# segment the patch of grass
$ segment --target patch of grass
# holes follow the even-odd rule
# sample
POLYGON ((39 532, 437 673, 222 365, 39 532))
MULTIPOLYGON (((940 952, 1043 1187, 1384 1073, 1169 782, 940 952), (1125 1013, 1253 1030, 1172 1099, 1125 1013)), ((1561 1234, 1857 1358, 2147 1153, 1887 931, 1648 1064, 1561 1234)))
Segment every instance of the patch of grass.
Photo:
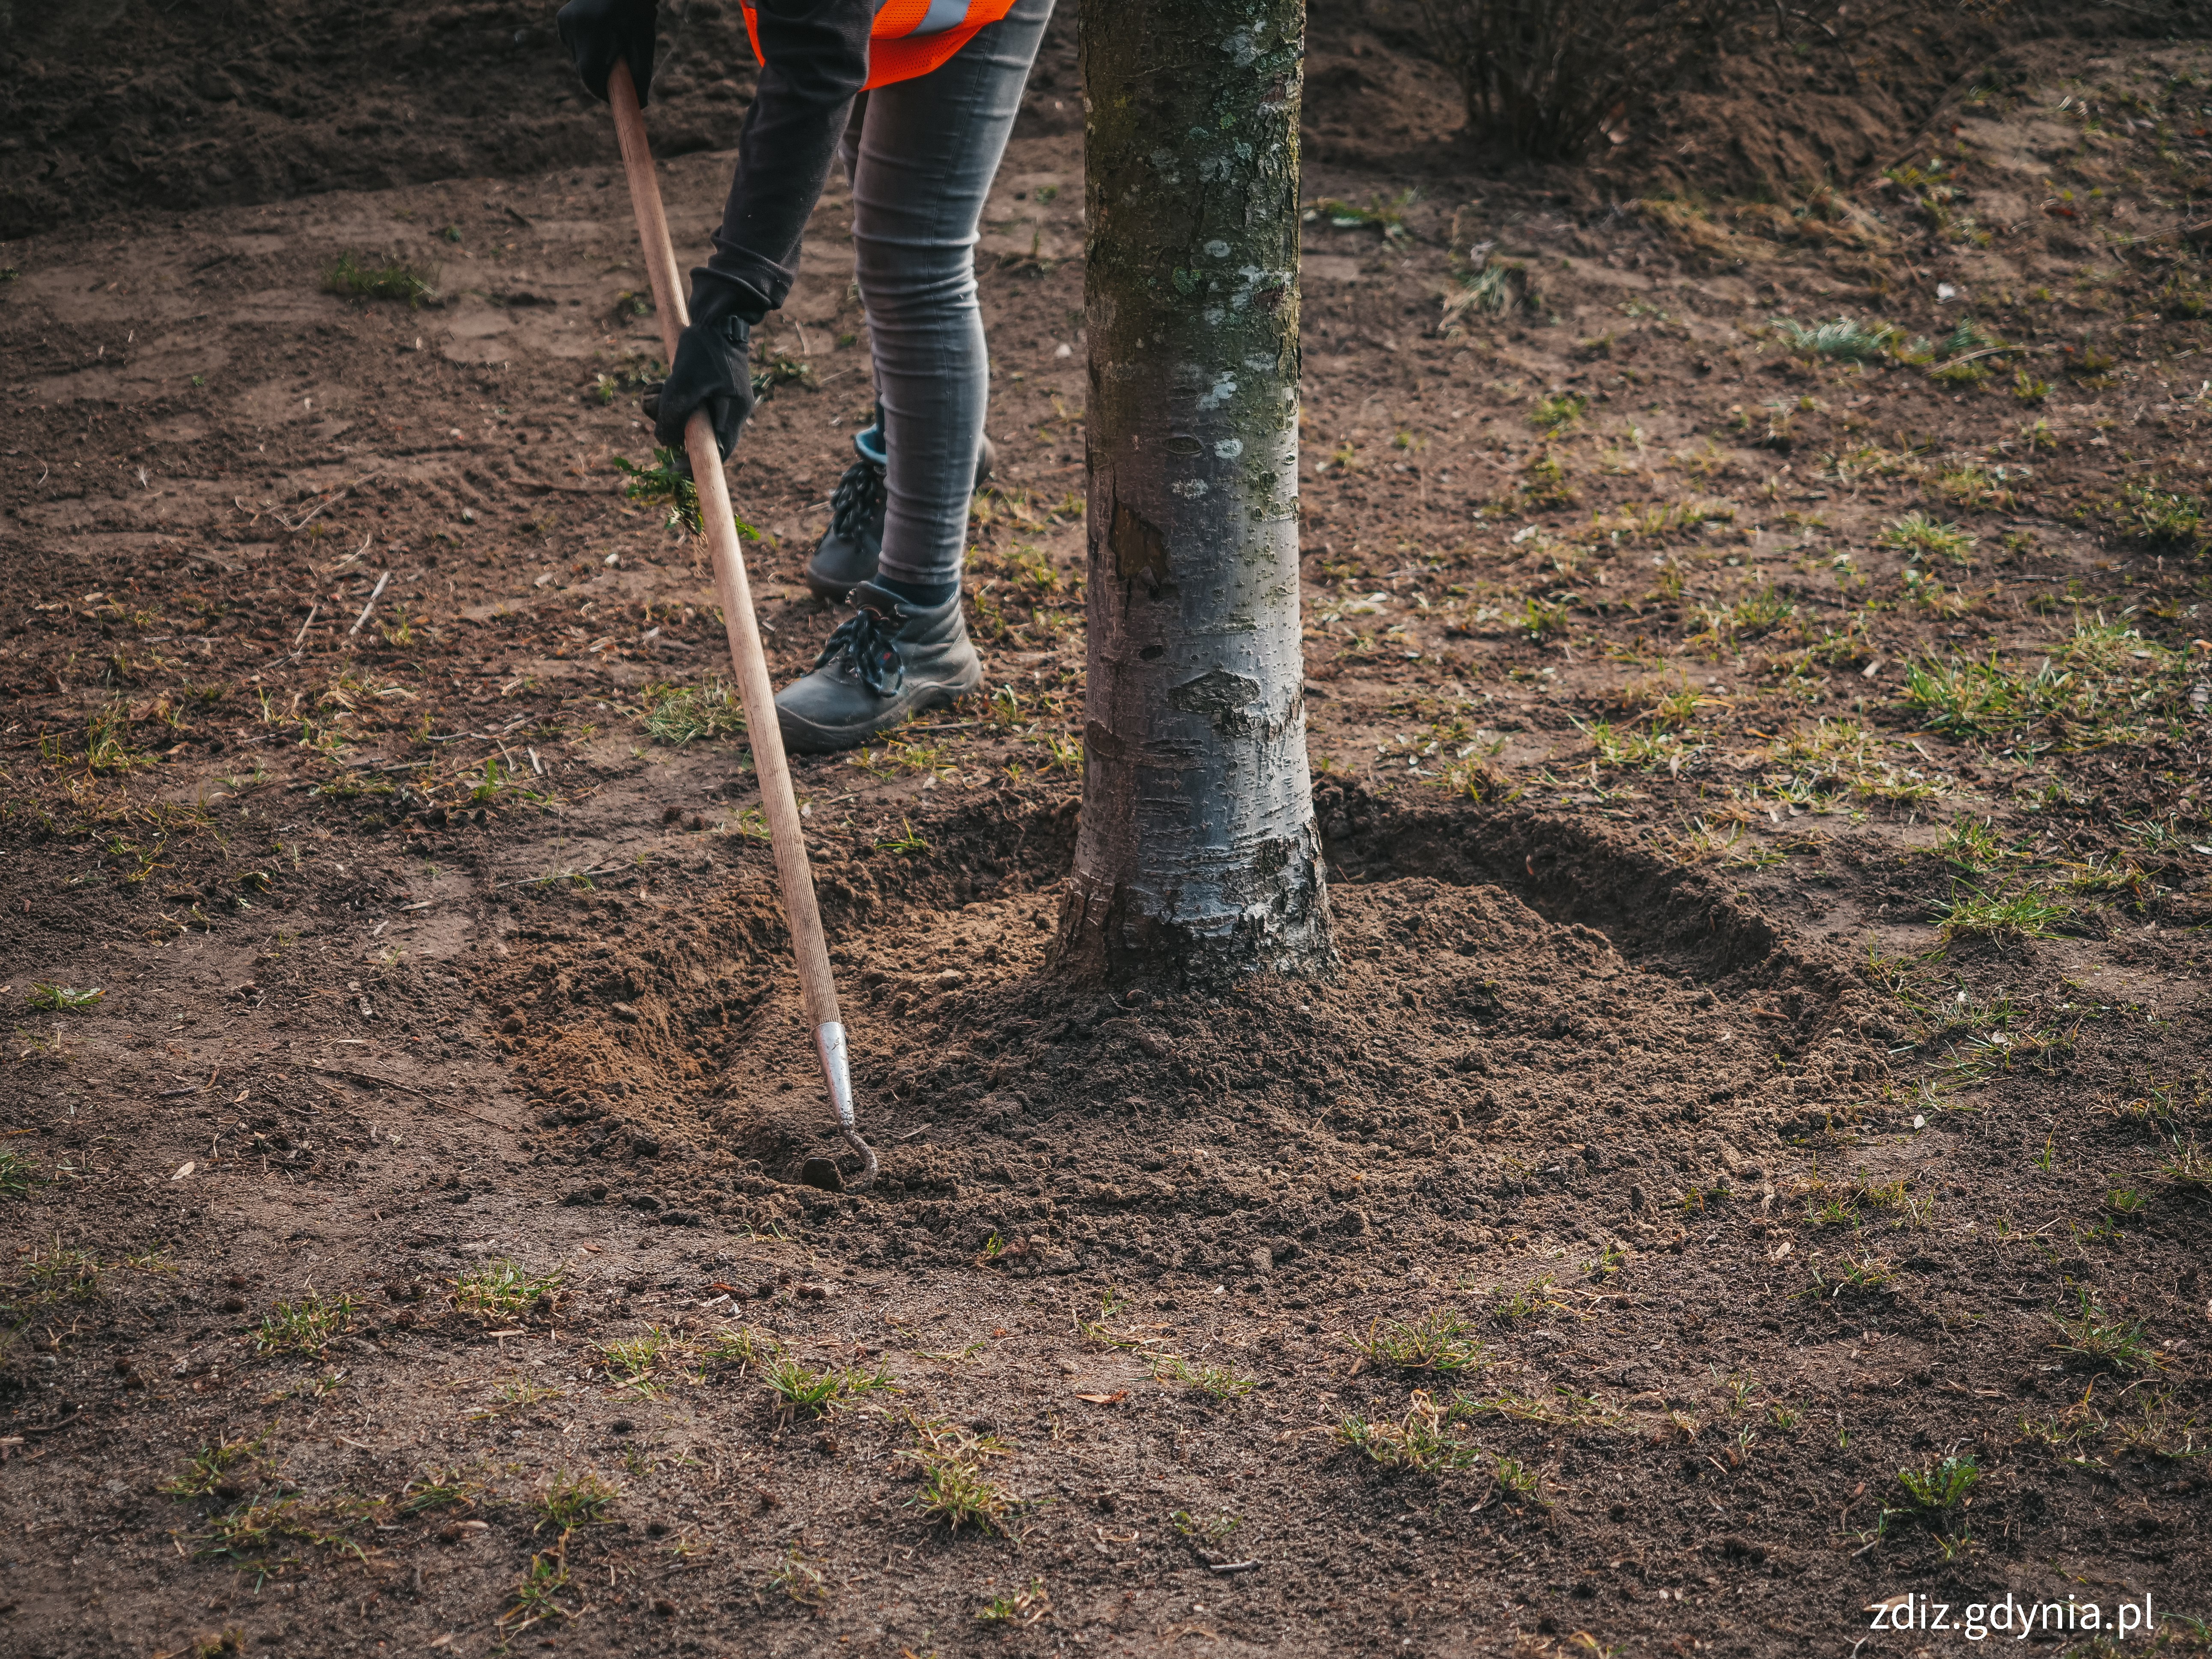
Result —
MULTIPOLYGON (((87 718, 84 749, 78 754, 60 735, 50 735, 40 740, 41 759, 56 767, 81 763, 90 774, 123 774, 158 764, 158 757, 147 750, 133 747, 131 741, 131 716, 128 703, 119 699, 91 712, 87 718)), ((116 665, 123 666, 119 655, 116 665)))
POLYGON ((2177 1140, 2172 1144, 2168 1158, 2160 1165, 2160 1173, 2176 1184, 2200 1192, 2212 1191, 2212 1158, 2199 1146, 2193 1133, 2186 1146, 2177 1140))
POLYGON ((1685 764, 1705 752, 1706 744, 1687 741, 1678 731, 1638 731, 1628 726, 1595 722, 1586 725, 1576 723, 1596 749, 1598 763, 1606 767, 1655 769, 1663 767, 1677 776, 1685 764))
POLYGON ((1977 888, 1965 887, 1954 895, 1938 916, 1939 937, 1947 943, 1961 939, 2045 939, 2054 937, 2060 927, 2072 919, 2069 908, 2030 889, 1993 897, 1977 888))
POLYGON ((2212 544, 2212 532, 2205 523, 2205 505, 2199 498, 2139 481, 2128 484, 2120 502, 2120 520, 2125 533, 2154 546, 2189 554, 2203 552, 2212 544))
POLYGON ((1963 509, 1989 512, 2009 512, 2020 507, 2020 495, 2013 483, 2028 477, 2026 468, 1962 464, 1939 469, 1926 487, 1930 493, 1963 509))
POLYGON ((592 1348, 609 1371, 617 1389, 633 1389, 648 1398, 659 1395, 668 1380, 695 1382, 699 1379, 684 1368, 694 1357, 694 1346, 682 1334, 655 1326, 638 1336, 592 1345, 592 1348))
POLYGON ((52 1243, 34 1247, 24 1266, 32 1302, 40 1304, 70 1302, 94 1303, 105 1297, 101 1263, 88 1252, 62 1244, 57 1237, 52 1243))
POLYGON ((296 1555, 278 1553, 297 1544, 318 1549, 351 1549, 342 1536, 314 1522, 313 1509, 289 1495, 246 1498, 208 1517, 193 1553, 196 1558, 226 1559, 256 1574, 256 1587, 299 1564, 296 1555))
POLYGON ((2113 1439, 2124 1449, 2171 1462, 2195 1461, 2205 1455, 2206 1449, 2195 1445, 2196 1420, 2192 1416, 2174 1421, 2171 1389, 2148 1400, 2137 1396, 2138 1413, 2133 1419, 2112 1419, 2107 1427, 2113 1439))
POLYGON ((1578 498, 1566 467, 1558 455, 1548 450, 1532 457, 1522 468, 1524 480, 1519 490, 1526 504, 1533 509, 1565 507, 1574 504, 1578 498))
POLYGON ((547 1400, 562 1398, 562 1390, 535 1383, 526 1378, 516 1378, 495 1389, 489 1404, 470 1413, 472 1421, 498 1417, 541 1403, 547 1400))
POLYGON ((1486 1358, 1469 1322, 1455 1310, 1440 1308, 1410 1322, 1376 1322, 1365 1338, 1352 1338, 1352 1346, 1374 1364, 1407 1370, 1456 1373, 1481 1368, 1486 1358))
POLYGON ((909 1417, 908 1425, 915 1437, 912 1444, 894 1453, 895 1459, 915 1467, 922 1486, 910 1504, 927 1521, 944 1522, 956 1534, 963 1526, 1011 1536, 1010 1520, 1019 1503, 1008 1489, 990 1479, 985 1470, 989 1460, 1009 1455, 1009 1449, 994 1437, 977 1435, 959 1425, 909 1417))
POLYGON ((1921 1469, 1899 1469, 1898 1476, 1917 1510, 1929 1515, 1959 1505, 1978 1480, 1981 1474, 1975 1458, 1953 1456, 1921 1469))
POLYGON ((747 1370, 759 1370, 775 1361, 781 1351, 774 1338, 747 1325, 732 1329, 726 1328, 715 1334, 705 1346, 706 1358, 732 1363, 747 1370))
POLYGON ((1041 1578, 1032 1577, 1026 1589, 995 1597, 977 1613, 977 1622, 1019 1628, 1034 1625, 1053 1611, 1053 1603, 1041 1578))
POLYGON ((1148 1328, 1128 1326, 1118 1330, 1109 1322, 1127 1312, 1130 1304, 1110 1287, 1102 1294, 1100 1314, 1097 1320, 1085 1320, 1078 1316, 1075 1322, 1078 1332, 1088 1341, 1107 1349, 1133 1351, 1162 1346, 1164 1337, 1143 1334, 1146 1328, 1156 1330, 1166 1328, 1158 1326, 1148 1328))
POLYGON ((1583 1263, 1585 1276, 1595 1281, 1601 1282, 1618 1274, 1626 1262, 1626 1254, 1617 1243, 1609 1240, 1604 1243, 1597 1256, 1583 1263))
POLYGON ((1950 737, 1994 736, 2018 732, 2068 708, 2075 699, 2076 688, 2070 676, 2047 660, 2032 673, 2021 673, 2002 665, 1993 654, 1988 660, 1917 661, 1908 665, 1902 699, 1907 706, 1919 711, 1930 728, 1950 737))
POLYGON ((1969 563, 1977 538, 1950 522, 1939 523, 1916 510, 1891 523, 1876 538, 1876 544, 1905 551, 1914 562, 1924 557, 1942 557, 1960 564, 1969 563))
POLYGON ((541 1297, 550 1298, 560 1288, 565 1274, 559 1268, 547 1274, 533 1274, 513 1261, 503 1257, 493 1259, 454 1282, 453 1304, 458 1310, 492 1321, 508 1323, 532 1311, 541 1297))
POLYGON ((20 1198, 27 1196, 42 1181, 32 1162, 10 1150, 0 1147, 0 1198, 20 1198))
POLYGON ((1474 1468, 1485 1455, 1480 1447, 1467 1437, 1455 1421, 1459 1406, 1438 1402, 1426 1391, 1414 1390, 1404 1415, 1397 1420, 1370 1418, 1360 1413, 1346 1413, 1336 1431, 1335 1438, 1381 1467, 1435 1474, 1474 1468))
POLYGON ((784 1559, 763 1588, 781 1591, 790 1601, 815 1612, 826 1608, 833 1598, 834 1589, 823 1569, 807 1559, 799 1543, 794 1541, 787 1547, 784 1559))
POLYGON ((1717 649, 1739 638, 1759 636, 1798 627, 1796 605, 1770 585, 1727 605, 1702 605, 1692 608, 1690 619, 1699 625, 1692 637, 1692 642, 1717 649))
POLYGON ((788 1355, 780 1355, 765 1367, 762 1379, 786 1411, 805 1411, 817 1416, 843 1408, 874 1392, 898 1392, 898 1385, 886 1368, 866 1372, 858 1368, 830 1368, 817 1371, 788 1355))
POLYGON ((1155 1363, 1153 1380, 1163 1382, 1174 1382, 1224 1403, 1243 1398, 1258 1387, 1256 1379, 1239 1376, 1227 1367, 1194 1366, 1180 1357, 1166 1357, 1155 1363))
POLYGON ((2021 1071, 2048 1076, 2064 1071, 2074 1057, 2077 1042, 2075 1031, 2038 1028, 2013 1032, 1996 1031, 1967 1039, 1954 1048, 1941 1069, 1936 1086, 1942 1092, 1984 1085, 1996 1078, 2021 1071))
POLYGON ((1509 1503, 1520 1503, 1537 1497, 1541 1483, 1540 1472, 1518 1460, 1500 1455, 1492 1458, 1491 1472, 1503 1498, 1509 1503))
POLYGON ((472 1507, 489 1490, 483 1484, 466 1476, 459 1467, 427 1469, 404 1484, 398 1503, 398 1513, 412 1516, 450 1506, 472 1507))
POLYGON ((1867 362, 1884 357, 1901 336, 1901 331, 1888 324, 1838 318, 1808 329, 1789 319, 1777 319, 1774 325, 1778 336, 1793 353, 1848 362, 1867 362))
POLYGON ((411 309, 438 299, 431 272, 404 260, 393 260, 380 264, 365 263, 358 254, 343 252, 322 272, 321 287, 325 292, 368 299, 403 302, 411 309))
POLYGON ((1587 1426, 1618 1422, 1620 1416, 1593 1396, 1576 1394, 1564 1385, 1556 1386, 1548 1396, 1508 1389, 1482 1398, 1459 1397, 1458 1408, 1468 1416, 1495 1415, 1513 1421, 1553 1427, 1587 1426))
POLYGON ((1556 437, 1579 423, 1588 406, 1588 398, 1579 393, 1568 392, 1540 398, 1533 406, 1528 418, 1531 426, 1548 437, 1556 437))
MULTIPOLYGON (((619 456, 614 458, 614 467, 629 479, 623 491, 626 499, 662 511, 664 528, 698 534, 702 529, 696 488, 688 471, 688 461, 675 450, 655 446, 652 465, 641 467, 619 456)), ((757 539, 757 533, 738 520, 739 532, 750 539, 757 539)))
POLYGON ((608 1522, 620 1495, 619 1490, 591 1470, 574 1474, 563 1472, 555 1474, 534 1502, 543 1517, 533 1528, 534 1532, 550 1525, 560 1528, 564 1534, 576 1527, 608 1522))
POLYGON ((553 1549, 535 1553, 521 1578, 510 1592, 511 1605, 496 1623, 512 1626, 516 1633, 555 1618, 568 1620, 574 1614, 558 1600, 562 1594, 572 1589, 565 1559, 567 1539, 565 1533, 553 1549))
POLYGON ((350 1328, 357 1306, 347 1295, 331 1299, 312 1291, 296 1303, 278 1302, 270 1314, 264 1316, 253 1334, 256 1352, 264 1355, 296 1353, 321 1358, 331 1342, 350 1328))
POLYGON ((1541 1316, 1561 1305, 1552 1293, 1554 1281, 1548 1273, 1520 1290, 1510 1291, 1500 1289, 1490 1310, 1492 1318, 1510 1328, 1541 1316))
POLYGON ((1522 614, 1514 620, 1517 630, 1523 632, 1532 641, 1539 642, 1567 632, 1571 623, 1569 611, 1565 604, 1549 601, 1532 595, 1527 599, 1522 614))
POLYGON ((105 994, 103 989, 97 988, 70 988, 43 981, 35 982, 26 998, 30 1006, 46 1012, 87 1012, 101 1002, 105 994))
POLYGON ((1243 1524, 1243 1518, 1224 1512, 1216 1516, 1200 1517, 1193 1516, 1189 1511, 1179 1509, 1170 1512, 1169 1523, 1179 1535, 1204 1547, 1216 1547, 1225 1542, 1243 1524))
POLYGON ((678 747, 697 739, 741 737, 746 729, 744 714, 735 687, 712 678, 698 687, 666 684, 649 684, 643 692, 642 726, 653 742, 678 747))
POLYGON ((161 1484, 156 1490, 173 1498, 187 1498, 217 1495, 219 1488, 237 1487, 236 1472, 253 1462, 265 1443, 266 1436, 220 1442, 195 1453, 180 1473, 161 1484))
POLYGON ((899 836, 879 840, 873 843, 875 850, 915 854, 927 850, 929 844, 926 838, 913 831, 909 820, 902 819, 902 832, 899 836))
POLYGON ((2087 1287, 2079 1287, 2077 1306, 2072 1313, 2049 1316, 2062 1340, 2054 1346, 2062 1352, 2099 1367, 2121 1372, 2149 1372, 2157 1370, 2162 1362, 2139 1322, 2126 1321, 2106 1310, 2087 1287))

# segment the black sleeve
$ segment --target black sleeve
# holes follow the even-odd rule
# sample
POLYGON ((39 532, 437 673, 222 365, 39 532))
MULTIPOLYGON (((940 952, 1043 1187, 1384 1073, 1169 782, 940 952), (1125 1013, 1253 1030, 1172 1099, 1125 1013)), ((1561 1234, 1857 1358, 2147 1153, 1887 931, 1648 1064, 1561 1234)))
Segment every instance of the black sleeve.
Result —
POLYGON ((757 0, 757 25, 764 64, 741 131, 739 157, 721 228, 714 234, 714 253, 693 276, 694 287, 740 283, 763 309, 780 306, 795 281, 801 236, 829 175, 854 97, 867 81, 869 35, 875 8, 870 0, 757 0))

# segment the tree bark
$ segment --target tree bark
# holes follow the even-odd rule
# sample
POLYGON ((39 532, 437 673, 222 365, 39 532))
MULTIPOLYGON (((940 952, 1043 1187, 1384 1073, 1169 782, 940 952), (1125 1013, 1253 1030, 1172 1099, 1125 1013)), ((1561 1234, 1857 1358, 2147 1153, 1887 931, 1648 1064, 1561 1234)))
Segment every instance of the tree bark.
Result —
POLYGON ((1057 956, 1062 971, 1084 980, 1207 984, 1254 970, 1326 975, 1336 966, 1304 738, 1297 531, 1298 128, 1304 36, 1303 0, 1112 0, 1085 6, 1081 63, 1086 91, 1088 627, 1085 798, 1057 956))

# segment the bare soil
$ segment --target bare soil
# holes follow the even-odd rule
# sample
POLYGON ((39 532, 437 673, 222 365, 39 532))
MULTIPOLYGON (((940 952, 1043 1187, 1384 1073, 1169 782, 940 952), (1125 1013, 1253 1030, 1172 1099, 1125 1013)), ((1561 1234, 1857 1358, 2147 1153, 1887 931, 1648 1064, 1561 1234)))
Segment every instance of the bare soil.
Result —
MULTIPOLYGON (((1115 998, 1047 970, 1080 789, 1083 441, 1080 138, 1070 17, 1054 25, 983 246, 1000 473, 976 502, 970 595, 992 691, 866 752, 799 763, 882 1182, 863 1196, 801 1179, 830 1155, 708 582, 695 545, 614 464, 651 459, 630 390, 657 349, 605 117, 570 95, 536 9, 155 9, 133 1, 19 19, 2 248, 1 986, 13 1036, 0 1066, 0 1646, 27 1656, 212 1651, 1654 1653, 1943 1650, 1959 1634, 1869 1630, 1877 1603, 2151 1600, 2165 1646, 2206 1645, 2207 878, 2204 268, 2212 55, 2194 40, 1860 36, 1809 47, 1917 67, 1887 105, 1782 103, 1820 179, 1727 107, 1678 118, 1757 141, 1692 177, 1639 126, 1592 169, 1522 169, 1469 146, 1455 91, 1392 9, 1316 10, 1305 300, 1308 710, 1343 970, 1333 982, 1115 998), (419 307, 325 291, 338 256, 420 266, 438 294, 419 307), (974 1510, 955 1528, 927 1507, 965 1480, 974 1510)), ((776 670, 799 672, 837 619, 798 580, 867 405, 865 322, 848 285, 849 205, 833 190, 762 362, 783 374, 732 472, 776 670)), ((657 130, 679 238, 714 221, 749 85, 728 11, 693 0, 657 130)), ((1806 58, 1784 46, 1737 65, 1747 109, 1806 58)))

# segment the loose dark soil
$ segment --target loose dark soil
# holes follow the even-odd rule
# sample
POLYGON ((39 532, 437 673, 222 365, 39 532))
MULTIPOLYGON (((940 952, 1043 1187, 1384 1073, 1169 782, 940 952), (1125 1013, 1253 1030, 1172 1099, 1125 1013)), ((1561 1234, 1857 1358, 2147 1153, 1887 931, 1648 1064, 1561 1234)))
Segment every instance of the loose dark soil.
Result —
MULTIPOLYGON (((1944 1650, 1953 1634, 1869 1631, 1873 1603, 2151 1600, 2168 1647, 2205 1646, 2208 1046, 2204 218, 2212 58, 2197 41, 1869 29, 1738 61, 1741 102, 1642 112, 1599 168, 1523 170, 1470 147, 1455 92, 1392 8, 1316 11, 1305 293, 1308 709, 1342 973, 1208 997, 1065 984, 1047 966, 1079 800, 1084 356, 1073 18, 1058 22, 993 204, 984 248, 1001 472, 976 503, 970 594, 993 695, 799 775, 882 1182, 842 1193, 698 551, 613 465, 649 459, 630 391, 657 349, 604 117, 571 96, 533 9, 149 7, 16 8, 0 300, 1 687, 0 981, 13 1036, 0 1066, 0 1644, 11 1653, 1237 1651, 1609 1655, 1944 1650), (418 266, 438 292, 419 307, 324 291, 337 257, 418 266), (1885 97, 1768 98, 1831 52, 1894 67, 1885 97), (992 1526, 930 1519, 923 1460, 950 1456, 1003 1506, 992 1526), (1842 317, 1899 331, 1855 362, 1796 333, 1842 317), (1913 1497, 1945 1464, 1972 1485, 1948 1507, 1913 1497), (825 1412, 780 1399, 824 1375, 847 1386, 825 1412), (1447 302, 1484 269, 1500 307, 1447 302)), ((864 333, 834 191, 762 363, 783 374, 732 472, 777 672, 798 672, 837 621, 797 580, 867 404, 864 333)), ((692 0, 657 123, 679 239, 715 217, 748 88, 732 9, 692 0)))

